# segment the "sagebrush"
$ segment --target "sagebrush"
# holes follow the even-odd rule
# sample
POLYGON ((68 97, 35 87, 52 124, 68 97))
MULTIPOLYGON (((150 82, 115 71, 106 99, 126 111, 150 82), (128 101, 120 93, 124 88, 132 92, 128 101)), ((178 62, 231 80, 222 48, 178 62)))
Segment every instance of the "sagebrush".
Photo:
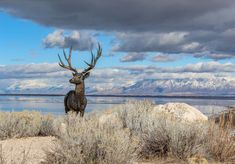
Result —
POLYGON ((21 112, 0 112, 0 139, 15 138, 25 137, 40 136, 54 135, 53 131, 53 126, 52 126, 54 119, 54 117, 50 115, 43 115, 38 112, 34 111, 25 111, 21 112))
POLYGON ((208 121, 198 122, 192 123, 173 118, 163 114, 156 114, 153 109, 155 105, 151 102, 147 101, 134 101, 121 105, 117 105, 112 108, 102 112, 94 112, 87 114, 82 118, 71 113, 65 116, 55 117, 41 114, 37 112, 33 112, 23 111, 25 112, 0 113, 0 138, 3 139, 17 137, 37 136, 39 135, 43 136, 52 135, 58 138, 54 149, 46 152, 46 157, 43 163, 123 163, 127 163, 135 161, 162 159, 173 159, 174 162, 185 163, 190 159, 201 160, 212 162, 224 162, 231 163, 235 162, 235 140, 231 133, 231 129, 224 129, 215 124, 208 121))

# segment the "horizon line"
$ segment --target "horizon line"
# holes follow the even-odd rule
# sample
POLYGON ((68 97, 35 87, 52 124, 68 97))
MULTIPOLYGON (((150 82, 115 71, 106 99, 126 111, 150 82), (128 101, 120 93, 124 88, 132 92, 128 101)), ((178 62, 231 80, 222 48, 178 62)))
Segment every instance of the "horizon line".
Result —
MULTIPOLYGON (((123 95, 125 94, 88 94, 85 96, 92 97, 128 97, 145 98, 188 98, 188 99, 192 98, 199 99, 203 98, 208 99, 235 99, 235 95, 201 95, 143 95, 127 94, 123 95)), ((36 93, 28 94, 9 93, 1 93, 0 96, 64 96, 67 94, 40 94, 36 93)))

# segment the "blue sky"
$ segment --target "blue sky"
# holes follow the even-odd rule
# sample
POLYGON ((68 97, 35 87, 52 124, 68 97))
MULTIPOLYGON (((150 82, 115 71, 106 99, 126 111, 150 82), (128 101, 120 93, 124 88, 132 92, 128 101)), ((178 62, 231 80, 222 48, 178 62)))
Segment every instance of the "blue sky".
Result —
POLYGON ((222 2, 215 0, 212 4, 210 0, 199 2, 180 0, 173 2, 158 0, 154 2, 147 0, 144 4, 141 0, 120 1, 119 3, 103 0, 103 5, 90 0, 86 2, 71 0, 67 1, 63 0, 57 3, 49 0, 44 2, 25 0, 21 1, 11 0, 11 2, 4 1, 0 3, 0 66, 0 79, 2 83, 0 87, 0 93, 5 93, 46 92, 51 88, 58 88, 58 84, 61 83, 59 89, 51 91, 56 93, 70 88, 66 85, 70 76, 69 72, 59 68, 57 54, 62 54, 63 47, 67 51, 71 44, 74 48, 72 63, 80 70, 86 67, 83 61, 90 61, 90 49, 96 52, 97 42, 101 43, 103 50, 103 54, 94 71, 93 79, 96 83, 91 80, 87 82, 91 93, 132 93, 128 87, 141 91, 137 82, 155 81, 149 87, 148 93, 160 87, 167 92, 155 94, 195 93, 200 94, 204 91, 213 94, 226 94, 228 90, 233 91, 235 64, 235 19, 234 15, 235 3, 227 0, 222 2), (62 78, 53 84, 57 76, 62 78), (173 83, 179 90, 172 88, 173 83), (181 92, 182 88, 190 88, 181 92), (26 71, 28 68, 35 71, 26 71), (39 77, 40 82, 36 83, 39 77), (208 89, 203 87, 208 85, 208 89))

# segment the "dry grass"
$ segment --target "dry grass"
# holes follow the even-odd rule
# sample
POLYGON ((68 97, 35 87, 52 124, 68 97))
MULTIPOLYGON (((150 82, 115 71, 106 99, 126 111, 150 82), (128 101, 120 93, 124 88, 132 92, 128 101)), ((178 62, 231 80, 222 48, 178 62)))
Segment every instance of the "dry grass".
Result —
POLYGON ((43 135, 53 135, 59 137, 59 142, 53 151, 46 152, 47 155, 44 163, 126 163, 133 161, 144 160, 165 159, 161 161, 176 161, 180 163, 186 163, 190 160, 197 160, 215 162, 226 162, 231 163, 235 162, 235 141, 229 130, 224 130, 217 125, 206 122, 189 123, 169 117, 165 115, 154 115, 153 110, 154 104, 147 101, 135 101, 122 105, 114 106, 113 108, 102 113, 94 113, 86 114, 84 118, 77 117, 73 113, 63 116, 54 118, 51 116, 43 116, 37 112, 7 113, 0 113, 0 139, 15 137, 43 135))
POLYGON ((53 136, 55 135, 54 124, 55 117, 54 117, 51 115, 41 115, 41 119, 40 128, 39 135, 42 136, 53 136))
POLYGON ((59 127, 57 133, 60 139, 60 145, 52 152, 47 152, 47 158, 45 163, 72 163, 70 164, 81 163, 125 163, 132 160, 138 143, 135 138, 131 136, 128 129, 121 129, 113 128, 113 126, 104 126, 100 124, 98 118, 93 116, 82 118, 78 117, 72 114, 57 120, 57 125, 61 125, 63 122, 67 128, 65 132, 61 132, 59 127))
POLYGON ((116 106, 111 109, 104 112, 105 114, 97 113, 88 115, 84 118, 76 117, 71 115, 58 119, 54 126, 57 127, 56 133, 60 138, 61 142, 57 149, 53 152, 49 152, 47 158, 47 163, 52 163, 56 161, 61 161, 61 163, 127 163, 131 161, 136 161, 146 159, 152 160, 161 158, 162 159, 171 159, 171 161, 176 161, 180 163, 187 163, 189 159, 194 160, 199 159, 203 161, 228 162, 233 162, 235 155, 235 144, 231 135, 227 132, 216 125, 208 123, 188 123, 168 117, 165 115, 160 115, 156 116, 151 113, 154 106, 153 103, 146 101, 136 101, 121 105, 116 106), (61 128, 57 128, 62 124, 65 124, 67 128, 65 132, 61 133, 61 128))
POLYGON ((171 118, 164 114, 160 115, 153 115, 152 111, 154 104, 148 101, 140 102, 136 101, 128 104, 117 107, 113 110, 118 112, 123 124, 123 127, 130 129, 132 135, 134 135, 138 137, 140 141, 140 145, 137 153, 140 158, 151 158, 172 156, 178 159, 185 160, 190 157, 204 152, 202 147, 204 143, 205 133, 204 129, 208 126, 202 123, 194 124, 184 122, 171 118))
POLYGON ((209 153, 210 157, 211 158, 217 161, 235 163, 235 137, 231 135, 231 129, 224 129, 220 127, 219 127, 213 123, 211 123, 208 129, 206 139, 206 151, 209 153))
POLYGON ((25 137, 29 137, 43 135, 53 135, 53 129, 52 125, 54 118, 51 116, 44 116, 39 113, 40 112, 32 111, 25 111, 21 112, 0 112, 0 139, 15 138, 25 137))
POLYGON ((140 136, 141 140, 141 145, 139 153, 139 155, 145 158, 165 157, 169 156, 183 160, 184 160, 197 154, 201 154, 203 143, 204 136, 203 131, 201 128, 190 125, 180 123, 171 121, 169 120, 164 120, 164 116, 163 118, 156 119, 160 122, 155 123, 154 126, 150 127, 146 129, 144 134, 140 136))

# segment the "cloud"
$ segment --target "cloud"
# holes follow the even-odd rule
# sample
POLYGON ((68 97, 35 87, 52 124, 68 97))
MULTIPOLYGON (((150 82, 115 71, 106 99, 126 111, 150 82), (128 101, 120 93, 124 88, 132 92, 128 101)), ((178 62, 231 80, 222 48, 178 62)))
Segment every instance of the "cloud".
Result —
POLYGON ((192 42, 187 44, 182 45, 182 50, 187 52, 188 51, 192 51, 196 49, 200 46, 200 43, 196 42, 192 42))
POLYGON ((116 36, 116 41, 117 43, 112 47, 112 51, 116 51, 135 52, 147 52, 151 51, 153 52, 157 51, 162 52, 181 52, 182 50, 181 46, 186 42, 186 36, 189 34, 185 32, 178 32, 162 33, 144 32, 140 33, 130 32, 125 32, 121 33, 117 33, 116 36))
POLYGON ((111 49, 113 51, 135 52, 152 52, 173 53, 197 53, 206 51, 206 47, 201 45, 199 42, 192 40, 192 36, 193 37, 190 33, 186 32, 171 32, 167 33, 145 32, 137 32, 139 33, 131 32, 125 32, 121 33, 116 33, 116 42, 111 49))
POLYGON ((64 30, 57 30, 47 36, 43 41, 45 47, 48 48, 58 47, 63 48, 68 48, 72 46, 73 48, 74 49, 83 51, 87 50, 91 50, 94 46, 96 44, 96 40, 94 36, 93 36, 87 32, 73 31, 67 34, 66 35, 64 30))
POLYGON ((29 19, 44 25, 70 29, 91 29, 109 31, 139 30, 140 31, 166 30, 171 31, 176 29, 181 31, 184 30, 199 28, 204 29, 224 28, 222 26, 229 22, 230 27, 234 21, 233 16, 234 2, 229 0, 213 0, 213 4, 210 0, 187 1, 189 0, 154 0, 156 1, 148 0, 144 1, 140 0, 128 0, 130 1, 122 0, 118 1, 102 0, 97 1, 89 0, 84 1, 80 0, 69 0, 51 1, 21 0, 20 2, 17 0, 11 0, 9 1, 1 1, 0 6, 3 10, 21 18, 29 19), (225 18, 223 19, 217 19, 219 18, 225 18))
POLYGON ((48 84, 42 80, 38 79, 33 79, 35 80, 25 80, 16 82, 10 85, 7 89, 8 90, 18 90, 33 89, 39 89, 43 88, 48 87, 48 84))
POLYGON ((179 56, 175 55, 163 54, 157 54, 159 55, 154 55, 156 56, 152 57, 151 61, 156 62, 170 62, 175 61, 179 59, 179 56))
MULTIPOLYGON (((86 81, 87 93, 112 94, 119 93, 124 94, 128 87, 128 93, 134 93, 134 90, 130 90, 131 86, 135 87, 136 91, 140 91, 142 85, 138 88, 137 84, 141 85, 142 80, 151 84, 152 88, 162 87, 163 88, 167 86, 171 83, 174 83, 178 88, 187 85, 188 88, 184 88, 184 92, 188 91, 193 93, 196 92, 195 85, 200 91, 204 91, 206 92, 212 90, 215 85, 219 91, 218 94, 227 91, 235 91, 235 79, 234 75, 235 69, 235 64, 231 63, 208 62, 204 63, 198 63, 177 67, 165 67, 143 66, 114 67, 108 68, 101 68, 93 70, 90 77, 86 81), (220 90, 219 85, 221 86, 220 90)), ((0 82, 1 84, 0 89, 6 93, 55 93, 63 94, 74 88, 74 85, 70 84, 69 80, 72 76, 70 71, 66 71, 58 67, 56 63, 53 64, 45 63, 39 64, 20 65, 2 66, 0 68, 0 82)), ((170 89, 168 87, 167 92, 174 91, 174 88, 170 89)))
POLYGON ((192 55, 197 58, 202 58, 202 57, 211 59, 211 58, 215 60, 229 59, 234 58, 235 58, 235 53, 230 54, 222 53, 214 53, 205 52, 201 53, 196 53, 192 55))
MULTIPOLYGON (((99 79, 105 78, 105 80, 114 79, 112 78, 119 77, 121 78, 126 77, 128 78, 130 74, 141 74, 164 73, 164 74, 171 73, 222 73, 220 74, 227 73, 235 73, 235 64, 229 62, 225 63, 221 63, 212 61, 210 62, 201 62, 193 64, 189 64, 184 66, 172 67, 166 67, 144 66, 135 66, 121 67, 101 68, 97 68, 92 71, 92 76, 93 76, 99 79)), ((36 79, 45 78, 53 78, 51 79, 58 78, 58 79, 65 78, 69 78, 72 76, 70 71, 64 69, 59 67, 57 63, 41 63, 37 64, 15 65, 10 65, 0 66, 0 79, 25 79, 38 78, 36 79)))
POLYGON ((232 30, 226 30, 227 32, 222 31, 220 32, 204 31, 200 31, 183 32, 177 31, 179 32, 171 32, 167 33, 157 32, 122 32, 116 33, 115 43, 111 49, 111 51, 137 52, 141 53, 148 52, 158 52, 170 54, 189 54, 195 57, 204 58, 208 58, 216 60, 227 59, 235 57, 235 45, 233 44, 235 41, 235 35, 230 34, 232 30))
POLYGON ((64 75, 69 71, 66 71, 59 67, 57 63, 49 64, 51 63, 43 63, 35 64, 31 63, 33 64, 17 65, 9 65, 1 66, 0 69, 0 79, 4 79, 17 78, 17 79, 24 78, 36 78, 45 77, 49 78, 50 77, 54 77, 62 75, 64 75))
POLYGON ((134 53, 129 53, 124 56, 119 60, 122 62, 128 62, 143 61, 147 56, 147 54, 139 53, 132 52, 134 53))
POLYGON ((15 16, 30 20, 46 26, 54 27, 62 29, 79 30, 63 36, 64 31, 57 31, 47 37, 44 42, 46 47, 68 47, 75 44, 77 49, 86 50, 93 46, 94 42, 93 36, 89 36, 80 31, 89 30, 115 32, 117 44, 112 47, 112 51, 137 52, 158 52, 170 54, 171 53, 189 53, 196 57, 202 57, 211 58, 216 60, 233 58, 235 53, 235 22, 235 2, 230 0, 199 0, 196 1, 192 0, 145 0, 122 0, 118 1, 102 0, 97 1, 89 0, 84 1, 80 0, 41 1, 31 0, 11 0, 7 1, 0 1, 0 9, 15 16), (199 53, 204 55, 198 55, 199 53))
POLYGON ((222 64, 217 62, 204 62, 206 63, 199 62, 201 63, 191 64, 190 64, 184 67, 185 68, 178 69, 182 72, 202 72, 200 73, 207 72, 211 72, 211 73, 215 72, 219 73, 224 72, 231 72, 231 73, 235 72, 235 65, 232 63, 226 63, 222 64))

